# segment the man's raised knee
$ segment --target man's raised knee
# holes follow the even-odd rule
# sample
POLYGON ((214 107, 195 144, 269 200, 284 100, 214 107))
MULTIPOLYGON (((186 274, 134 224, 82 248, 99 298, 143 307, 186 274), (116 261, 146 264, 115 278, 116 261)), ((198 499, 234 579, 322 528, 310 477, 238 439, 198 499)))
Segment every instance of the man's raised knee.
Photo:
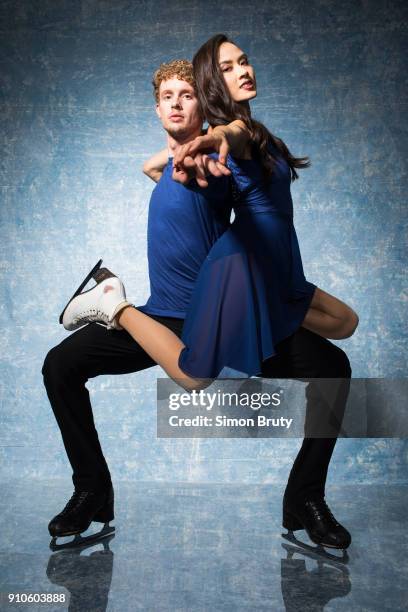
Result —
POLYGON ((49 350, 44 360, 41 372, 44 378, 48 378, 53 370, 54 370, 55 364, 56 359, 58 359, 57 355, 58 351, 58 347, 53 347, 53 348, 49 350))
POLYGON ((65 375, 66 373, 70 371, 70 364, 71 362, 69 354, 70 353, 63 349, 58 345, 49 350, 44 360, 41 372, 44 378, 44 384, 50 381, 65 375))

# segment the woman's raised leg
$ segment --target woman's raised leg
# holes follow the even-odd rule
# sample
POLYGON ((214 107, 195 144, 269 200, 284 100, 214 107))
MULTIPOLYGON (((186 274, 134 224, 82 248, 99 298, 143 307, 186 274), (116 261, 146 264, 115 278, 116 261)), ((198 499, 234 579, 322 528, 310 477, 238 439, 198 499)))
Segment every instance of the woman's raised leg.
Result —
POLYGON ((150 356, 150 357, 160 365, 172 379, 188 391, 203 389, 211 384, 211 379, 197 379, 189 376, 179 368, 178 363, 179 357, 182 350, 185 346, 178 336, 162 324, 141 312, 132 306, 127 306, 120 311, 116 317, 116 321, 135 339, 150 356))

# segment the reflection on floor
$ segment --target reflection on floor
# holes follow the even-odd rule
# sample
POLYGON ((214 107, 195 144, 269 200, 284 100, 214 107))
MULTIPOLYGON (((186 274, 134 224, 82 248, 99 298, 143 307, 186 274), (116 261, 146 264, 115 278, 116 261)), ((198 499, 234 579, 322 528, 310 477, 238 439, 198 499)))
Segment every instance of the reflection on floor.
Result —
MULTIPOLYGON (((69 481, 23 481, 2 485, 1 506, 1 610, 84 611, 214 611, 310 611, 331 610, 363 611, 406 610, 407 592, 407 509, 408 487, 403 485, 357 485, 328 488, 326 498, 335 515, 352 533, 353 541, 345 556, 339 551, 327 550, 331 556, 318 553, 303 531, 294 532, 308 546, 304 547, 281 536, 287 532, 281 526, 281 499, 283 488, 272 485, 175 484, 115 482, 115 531, 98 543, 82 548, 51 551, 47 523, 62 508, 73 492, 69 481), (8 603, 11 594, 48 594, 49 603, 8 603)), ((101 530, 101 523, 93 523, 88 533, 101 530)))

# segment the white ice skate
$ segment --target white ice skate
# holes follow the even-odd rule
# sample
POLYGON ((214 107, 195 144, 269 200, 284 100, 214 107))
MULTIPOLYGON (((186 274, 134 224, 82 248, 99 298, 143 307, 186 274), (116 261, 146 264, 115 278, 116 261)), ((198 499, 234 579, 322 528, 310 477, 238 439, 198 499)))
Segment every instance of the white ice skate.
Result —
POLYGON ((132 305, 126 299, 125 289, 121 280, 106 268, 99 268, 103 260, 100 260, 87 276, 78 288, 62 312, 59 320, 67 330, 71 331, 79 328, 90 322, 96 321, 104 323, 108 329, 115 329, 119 330, 123 329, 115 320, 115 316, 126 306, 132 305), (96 280, 97 284, 92 288, 82 293, 82 289, 92 277, 96 280))

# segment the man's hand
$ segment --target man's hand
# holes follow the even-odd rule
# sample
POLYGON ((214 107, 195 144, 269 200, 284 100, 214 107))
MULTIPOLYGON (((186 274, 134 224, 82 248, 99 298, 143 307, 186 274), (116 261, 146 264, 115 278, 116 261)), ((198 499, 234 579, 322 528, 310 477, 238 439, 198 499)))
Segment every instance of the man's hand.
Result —
MULTIPOLYGON (((173 161, 173 171, 172 178, 178 182, 186 184, 193 178, 195 178, 199 186, 204 188, 208 186, 208 182, 205 176, 212 175, 218 177, 231 175, 230 170, 223 164, 205 154, 199 152, 194 155, 186 155, 183 159, 182 163, 178 163, 177 166, 173 161)), ((187 147, 195 141, 191 141, 193 142, 182 146, 187 147)))

